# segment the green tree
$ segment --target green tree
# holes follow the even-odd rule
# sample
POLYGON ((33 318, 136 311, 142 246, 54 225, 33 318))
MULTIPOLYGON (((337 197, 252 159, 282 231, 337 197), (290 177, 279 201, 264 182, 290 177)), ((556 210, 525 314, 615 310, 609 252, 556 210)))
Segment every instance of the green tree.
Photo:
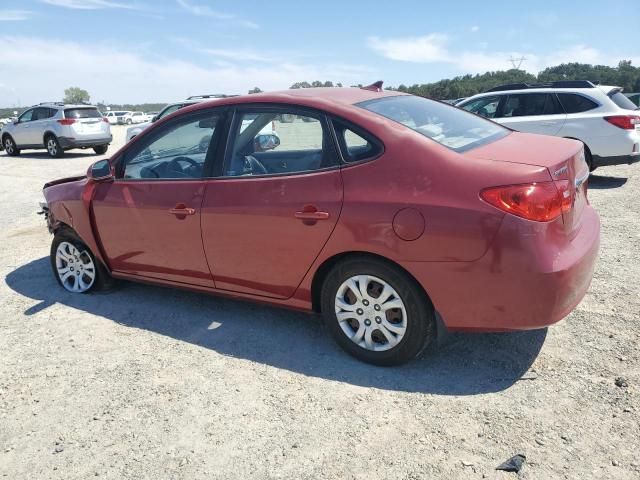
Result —
POLYGON ((85 90, 78 87, 70 87, 64 90, 64 94, 65 94, 64 98, 64 102, 74 104, 83 103, 87 103, 90 101, 90 97, 89 93, 85 90))
POLYGON ((254 87, 254 88, 248 91, 248 94, 253 94, 260 93, 264 92, 258 87, 254 87))

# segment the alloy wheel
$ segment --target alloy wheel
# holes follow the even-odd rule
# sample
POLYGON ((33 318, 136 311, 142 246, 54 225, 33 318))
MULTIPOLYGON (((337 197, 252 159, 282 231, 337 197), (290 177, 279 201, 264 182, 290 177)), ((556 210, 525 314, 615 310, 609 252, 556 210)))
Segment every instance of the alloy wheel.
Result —
POLYGON ((61 242, 56 249, 55 261, 57 274, 64 288, 69 291, 75 293, 81 293, 85 292, 91 288, 96 278, 96 269, 91 256, 87 250, 80 250, 74 245, 68 242, 61 242))
POLYGON ((58 152, 58 146, 56 141, 53 137, 49 137, 47 141, 47 147, 48 153, 52 156, 56 156, 58 152))
POLYGON ((364 349, 377 352, 388 350, 398 345, 404 337, 407 327, 407 312, 403 300, 394 288, 382 279, 368 275, 359 275, 351 277, 341 284, 335 297, 335 311, 338 322, 345 335, 356 344, 364 349))
POLYGON ((12 155, 14 152, 14 145, 11 139, 10 138, 6 138, 5 143, 5 152, 6 150, 7 154, 12 155))

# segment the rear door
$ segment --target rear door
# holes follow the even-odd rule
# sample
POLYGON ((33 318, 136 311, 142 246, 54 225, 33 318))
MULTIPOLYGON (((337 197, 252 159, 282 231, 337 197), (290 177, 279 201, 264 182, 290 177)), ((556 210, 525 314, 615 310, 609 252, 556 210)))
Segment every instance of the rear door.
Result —
POLYGON ((247 106, 236 110, 231 128, 225 157, 218 171, 219 178, 208 181, 202 208, 202 233, 205 251, 218 289, 277 298, 288 298, 293 294, 333 231, 342 208, 343 190, 338 159, 326 118, 322 113, 286 107, 247 106), (293 123, 284 123, 279 120, 294 117, 293 123), (269 124, 273 133, 263 134, 269 124))
POLYGON ((556 135, 560 130, 565 122, 566 116, 555 94, 542 92, 544 93, 528 93, 510 94, 507 98, 502 109, 498 122, 515 130, 528 133, 533 133, 547 135, 556 135))

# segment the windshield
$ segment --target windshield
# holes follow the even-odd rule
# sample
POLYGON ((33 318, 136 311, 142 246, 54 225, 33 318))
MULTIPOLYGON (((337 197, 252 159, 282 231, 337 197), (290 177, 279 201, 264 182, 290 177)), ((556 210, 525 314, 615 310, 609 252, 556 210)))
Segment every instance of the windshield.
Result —
POLYGON ((636 105, 626 96, 619 90, 616 91, 614 90, 615 93, 609 95, 609 96, 617 106, 624 109, 633 110, 637 110, 640 108, 636 105))
POLYGON ((399 95, 360 103, 356 105, 402 124, 415 131, 457 152, 462 152, 499 139, 509 134, 509 130, 501 126, 460 109, 421 97, 409 95, 399 95))

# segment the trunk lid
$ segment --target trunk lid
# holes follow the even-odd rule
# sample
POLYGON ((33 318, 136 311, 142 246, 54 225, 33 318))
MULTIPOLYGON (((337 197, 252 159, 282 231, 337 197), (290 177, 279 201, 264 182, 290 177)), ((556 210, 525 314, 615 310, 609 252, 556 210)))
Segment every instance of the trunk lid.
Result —
MULTIPOLYGON (((495 142, 477 148, 465 153, 466 157, 545 167, 549 171, 550 180, 554 182, 564 200, 567 202, 567 207, 562 216, 565 232, 570 235, 576 232, 579 228, 583 210, 588 203, 587 194, 587 185, 589 170, 585 160, 584 147, 580 141, 555 137, 514 132, 495 142)), ((521 183, 528 183, 531 179, 523 178, 521 183)))

